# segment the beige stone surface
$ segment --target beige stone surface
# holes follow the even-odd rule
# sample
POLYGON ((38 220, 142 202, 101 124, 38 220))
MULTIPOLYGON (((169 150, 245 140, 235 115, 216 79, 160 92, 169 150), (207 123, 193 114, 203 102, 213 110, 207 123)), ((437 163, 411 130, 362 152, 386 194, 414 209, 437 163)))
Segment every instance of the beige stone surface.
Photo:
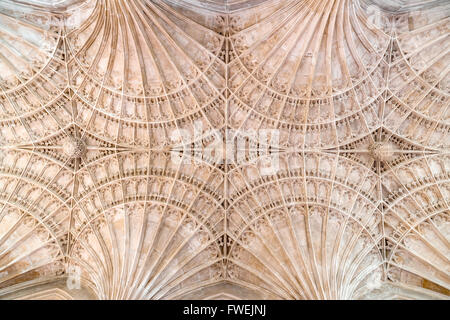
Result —
POLYGON ((68 0, 60 2, 32 0, 22 1, 0 1, 0 298, 7 299, 448 299, 450 287, 450 197, 449 120, 450 4, 446 1, 423 1, 319 0, 68 0), (195 134, 195 123, 201 123, 200 145, 211 144, 210 130, 235 130, 236 137, 250 130, 275 129, 281 134, 276 151, 280 166, 276 174, 263 174, 263 158, 225 159, 220 165, 204 159, 177 164, 170 158, 177 145, 170 136, 176 129, 195 134), (80 289, 67 288, 74 269, 79 271, 80 289))

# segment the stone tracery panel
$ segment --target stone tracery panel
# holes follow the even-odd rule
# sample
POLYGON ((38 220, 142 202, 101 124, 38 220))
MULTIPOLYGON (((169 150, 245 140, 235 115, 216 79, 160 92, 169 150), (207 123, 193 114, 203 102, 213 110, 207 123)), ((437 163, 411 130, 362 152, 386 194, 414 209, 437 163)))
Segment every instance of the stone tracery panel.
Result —
POLYGON ((444 3, 418 8, 412 5, 395 12, 380 11, 379 22, 372 15, 375 1, 272 1, 211 1, 133 0, 67 0, 51 15, 35 3, 15 5, 8 0, 0 5, 0 266, 0 291, 14 284, 67 275, 71 264, 81 267, 84 284, 100 299, 170 299, 206 296, 217 297, 292 299, 355 299, 390 284, 449 295, 449 199, 448 119, 449 5, 444 3), (261 174, 264 163, 261 158, 213 163, 207 159, 194 159, 189 163, 173 163, 170 152, 177 146, 170 133, 179 128, 193 134, 196 121, 202 123, 201 143, 210 144, 209 130, 235 129, 237 136, 249 130, 276 129, 280 131, 279 170, 275 175, 261 174))

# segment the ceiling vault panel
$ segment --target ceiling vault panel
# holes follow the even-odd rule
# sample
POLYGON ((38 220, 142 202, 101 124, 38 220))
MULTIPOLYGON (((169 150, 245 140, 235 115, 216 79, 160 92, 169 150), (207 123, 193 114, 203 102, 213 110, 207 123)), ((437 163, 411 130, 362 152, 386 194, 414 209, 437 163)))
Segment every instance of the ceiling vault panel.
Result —
POLYGON ((0 2, 0 297, 27 299, 72 299, 77 297, 103 299, 211 299, 223 297, 241 299, 360 299, 447 298, 450 293, 450 137, 450 40, 450 3, 443 1, 420 2, 353 0, 182 0, 114 0, 16 1, 8 0, 0 2), (278 142, 265 148, 269 156, 251 152, 251 147, 262 147, 249 132, 277 132, 278 142), (74 294, 62 284, 76 270, 84 291, 74 294), (230 142, 240 140, 245 149, 242 157, 235 157, 230 142), (195 151, 208 149, 218 141, 224 144, 219 153, 200 154, 195 151), (277 169, 267 174, 267 158, 276 159, 277 169), (180 143, 174 131, 194 138, 180 143), (182 154, 182 162, 173 157, 182 154))

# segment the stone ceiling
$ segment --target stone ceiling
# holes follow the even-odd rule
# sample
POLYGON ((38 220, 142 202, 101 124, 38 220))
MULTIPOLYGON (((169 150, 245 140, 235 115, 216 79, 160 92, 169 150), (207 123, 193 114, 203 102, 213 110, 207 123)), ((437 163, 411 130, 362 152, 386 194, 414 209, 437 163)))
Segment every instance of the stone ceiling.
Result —
MULTIPOLYGON (((378 9, 381 1, 347 0, 318 1, 238 0, 139 0, 5 1, 0 2, 0 297, 24 296, 30 298, 77 298, 63 285, 71 270, 80 270, 83 298, 116 299, 199 299, 203 298, 272 299, 448 298, 450 287, 450 178, 449 139, 450 3, 430 0, 424 7, 415 3, 400 12, 378 9), (280 133, 278 172, 265 175, 263 158, 225 159, 224 164, 200 160, 176 163, 170 158, 176 144, 170 137, 175 129, 193 133, 197 122, 202 125, 201 145, 209 144, 211 130, 240 132, 272 128, 280 133)), ((386 1, 387 7, 395 9, 401 1, 386 1)))

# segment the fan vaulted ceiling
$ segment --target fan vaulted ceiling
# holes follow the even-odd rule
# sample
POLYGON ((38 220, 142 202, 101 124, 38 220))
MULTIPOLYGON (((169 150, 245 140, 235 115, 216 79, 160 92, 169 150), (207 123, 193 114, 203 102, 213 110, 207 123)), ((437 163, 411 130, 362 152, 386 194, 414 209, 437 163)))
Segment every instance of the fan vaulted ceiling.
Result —
POLYGON ((345 0, 322 1, 236 0, 141 0, 13 1, 0 2, 0 296, 26 298, 169 299, 200 298, 272 299, 447 298, 450 291, 450 236, 449 203, 450 199, 449 120, 450 3, 438 1, 422 2, 345 0), (215 164, 205 159, 175 164, 170 155, 175 146, 170 134, 179 128, 194 133, 195 122, 202 124, 201 144, 209 144, 211 130, 242 132, 249 130, 274 129, 280 132, 279 170, 271 175, 261 174, 264 163, 259 158, 215 164), (82 289, 66 289, 65 280, 74 267, 81 271, 82 289))

